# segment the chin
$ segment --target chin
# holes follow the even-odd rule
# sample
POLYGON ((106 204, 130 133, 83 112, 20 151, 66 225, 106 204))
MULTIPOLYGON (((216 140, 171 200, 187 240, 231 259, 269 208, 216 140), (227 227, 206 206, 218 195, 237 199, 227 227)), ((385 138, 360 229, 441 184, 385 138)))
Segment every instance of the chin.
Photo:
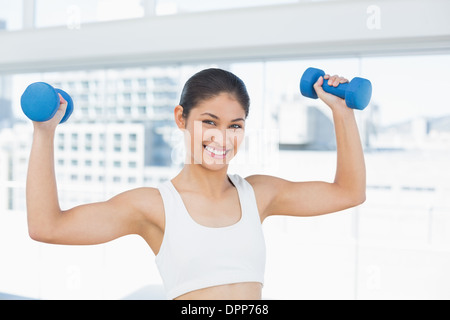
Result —
POLYGON ((199 159, 191 159, 191 162, 187 164, 193 164, 198 165, 207 170, 214 171, 220 171, 228 168, 230 161, 235 157, 230 157, 230 156, 224 159, 212 159, 210 158, 204 159, 208 156, 205 156, 205 158, 199 159))
POLYGON ((227 170, 229 165, 227 164, 215 164, 217 163, 211 164, 204 163, 200 165, 207 170, 216 172, 218 171, 225 170, 223 169, 227 170))

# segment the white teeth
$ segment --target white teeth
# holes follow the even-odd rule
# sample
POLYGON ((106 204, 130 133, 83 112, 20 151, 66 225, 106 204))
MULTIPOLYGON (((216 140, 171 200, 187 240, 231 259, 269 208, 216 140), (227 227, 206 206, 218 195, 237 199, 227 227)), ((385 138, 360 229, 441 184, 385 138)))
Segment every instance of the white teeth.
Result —
POLYGON ((216 155, 221 156, 225 155, 226 153, 226 151, 220 151, 213 148, 209 146, 206 146, 205 149, 210 152, 216 155))

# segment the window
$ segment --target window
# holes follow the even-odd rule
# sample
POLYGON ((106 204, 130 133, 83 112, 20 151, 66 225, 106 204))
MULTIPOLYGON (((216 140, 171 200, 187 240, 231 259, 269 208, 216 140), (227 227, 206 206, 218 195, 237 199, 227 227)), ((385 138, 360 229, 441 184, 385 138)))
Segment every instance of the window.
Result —
POLYGON ((123 100, 126 101, 131 101, 132 97, 130 93, 124 93, 123 96, 123 100))
POLYGON ((147 112, 147 107, 145 106, 139 106, 138 109, 139 114, 141 115, 145 115, 147 112))
POLYGON ((123 109, 124 114, 126 115, 130 115, 132 114, 132 110, 131 106, 125 106, 123 109))
POLYGON ((237 8, 253 7, 291 3, 295 3, 299 0, 235 0, 224 1, 216 0, 207 2, 200 0, 189 1, 189 3, 181 0, 158 0, 155 10, 157 15, 167 15, 185 12, 189 12, 210 11, 237 8))
POLYGON ((123 86, 126 88, 131 88, 132 86, 132 80, 130 79, 124 79, 123 82, 123 86))
POLYGON ((0 32, 3 30, 7 30, 9 31, 22 29, 23 25, 22 26, 23 19, 23 1, 21 0, 12 1, 4 0, 0 0, 0 32))
MULTIPOLYGON (((177 0, 60 0, 56 2, 49 0, 35 0, 35 7, 34 12, 29 13, 29 20, 30 27, 43 28, 59 26, 63 26, 71 30, 77 30, 81 29, 83 24, 97 22, 138 18, 142 18, 147 15, 167 15, 188 12, 210 11, 237 8, 253 7, 294 3, 298 2, 298 0, 256 0, 210 1, 192 0, 188 2, 177 0)), ((0 0, 0 30, 19 30, 23 28, 23 0, 10 1, 6 0, 0 0)))
MULTIPOLYGON (((202 69, 218 65, 239 75, 246 84, 251 97, 250 115, 246 122, 246 140, 229 171, 245 175, 255 173, 277 175, 294 181, 333 180, 335 171, 336 148, 331 110, 320 101, 308 99, 300 95, 298 85, 302 73, 308 66, 319 66, 327 72, 341 74, 349 78, 359 76, 371 79, 374 89, 371 104, 363 111, 355 111, 365 151, 367 171, 367 201, 363 206, 350 210, 350 214, 338 214, 316 219, 297 219, 286 217, 273 217, 264 224, 269 254, 278 258, 271 261, 273 270, 296 270, 296 279, 287 279, 282 272, 267 275, 267 285, 264 292, 268 298, 298 298, 319 297, 358 298, 383 297, 391 293, 401 295, 412 274, 421 276, 416 293, 436 292, 445 297, 450 280, 445 271, 449 268, 450 237, 448 232, 450 205, 448 195, 450 188, 450 115, 446 93, 450 83, 450 54, 436 55, 238 62, 198 65, 158 66, 139 68, 70 71, 11 76, 8 84, 14 92, 20 92, 32 77, 49 82, 60 82, 62 89, 73 90, 74 103, 85 102, 86 114, 75 112, 67 123, 58 127, 55 143, 58 152, 55 157, 61 206, 67 208, 82 204, 84 200, 103 201, 127 189, 130 184, 154 187, 175 175, 183 165, 176 155, 183 138, 177 139, 178 130, 173 121, 173 109, 178 103, 182 87, 189 76, 202 69), (297 272, 310 269, 304 264, 308 260, 334 267, 329 273, 297 272), (147 98, 151 103, 134 101, 145 84, 149 86, 147 98), (284 284, 291 281, 300 282, 309 290, 288 289, 284 284), (95 84, 96 96, 82 91, 86 83, 95 84), (380 272, 383 276, 383 286, 372 281, 370 289, 366 285, 373 275, 379 281, 380 272), (283 251, 279 247, 280 240, 293 237, 299 241, 283 242, 283 251), (430 283, 444 283, 437 290, 430 283), (90 100, 84 101, 82 94, 88 94, 90 100), (121 100, 126 94, 130 99, 125 103, 121 100), (434 273, 422 273, 432 267, 434 273), (326 290, 319 285, 327 282, 326 290)), ((0 215, 6 212, 25 214, 24 193, 17 185, 23 184, 27 158, 31 146, 32 126, 18 110, 14 110, 10 103, 12 127, 0 126, 0 215)), ((9 94, 0 97, 0 102, 11 99, 9 94)))
POLYGON ((100 21, 116 20, 134 18, 140 18, 144 16, 144 11, 140 0, 118 0, 108 1, 102 0, 60 0, 56 2, 49 0, 36 0, 36 27, 40 28, 44 27, 65 26, 71 30, 76 30, 80 28, 82 24, 100 21))
POLYGON ((147 98, 147 94, 144 92, 139 92, 138 95, 139 100, 146 100, 147 98))
POLYGON ((137 167, 137 163, 134 161, 130 161, 128 167, 131 169, 133 169, 137 167))
POLYGON ((146 87, 147 85, 147 79, 144 79, 140 78, 139 80, 138 78, 138 83, 139 87, 146 87))
POLYGON ((137 149, 136 150, 136 146, 132 145, 130 145, 129 148, 128 147, 130 153, 136 153, 137 149))

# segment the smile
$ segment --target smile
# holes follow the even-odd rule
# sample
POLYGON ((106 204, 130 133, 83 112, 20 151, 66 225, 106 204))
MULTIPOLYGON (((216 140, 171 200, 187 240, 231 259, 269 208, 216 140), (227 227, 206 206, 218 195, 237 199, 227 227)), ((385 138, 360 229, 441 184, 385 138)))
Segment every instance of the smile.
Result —
POLYGON ((220 149, 212 148, 214 147, 203 145, 204 149, 209 152, 211 156, 216 157, 225 157, 228 152, 228 150, 220 149))

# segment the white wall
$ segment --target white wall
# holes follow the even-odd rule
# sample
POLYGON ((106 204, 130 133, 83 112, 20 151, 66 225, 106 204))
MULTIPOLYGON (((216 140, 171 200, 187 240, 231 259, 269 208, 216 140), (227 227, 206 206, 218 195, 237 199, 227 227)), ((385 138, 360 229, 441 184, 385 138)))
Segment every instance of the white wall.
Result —
POLYGON ((14 72, 47 71, 64 68, 84 68, 201 61, 243 59, 264 59, 309 56, 370 55, 384 53, 408 53, 420 51, 450 51, 450 25, 448 21, 450 2, 445 0, 379 0, 375 1, 357 0, 344 0, 331 2, 303 2, 296 4, 184 14, 81 25, 80 29, 71 30, 66 27, 61 27, 0 33, 0 72, 14 72))

